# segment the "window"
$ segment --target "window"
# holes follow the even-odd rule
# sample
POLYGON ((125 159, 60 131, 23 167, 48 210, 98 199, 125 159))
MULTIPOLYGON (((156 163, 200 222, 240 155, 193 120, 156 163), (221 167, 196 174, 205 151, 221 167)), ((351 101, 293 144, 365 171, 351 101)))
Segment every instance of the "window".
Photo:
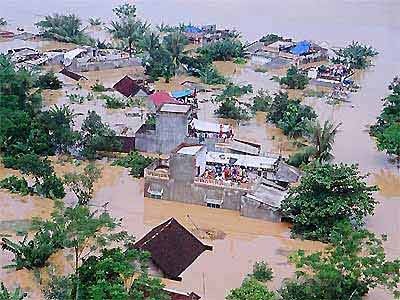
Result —
POLYGON ((219 204, 212 203, 208 202, 207 205, 207 207, 214 208, 221 208, 221 205, 219 204))

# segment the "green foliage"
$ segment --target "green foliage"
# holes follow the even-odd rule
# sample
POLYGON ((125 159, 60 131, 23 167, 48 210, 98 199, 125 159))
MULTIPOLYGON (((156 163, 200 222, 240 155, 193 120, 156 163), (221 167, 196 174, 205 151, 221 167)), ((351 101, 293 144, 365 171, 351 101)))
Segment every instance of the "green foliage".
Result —
POLYGON ((117 17, 117 21, 112 21, 109 30, 109 32, 113 35, 114 39, 118 40, 122 43, 124 47, 128 49, 129 55, 133 54, 134 50, 137 52, 141 50, 140 47, 141 41, 148 30, 149 26, 146 22, 143 22, 136 17, 136 9, 135 5, 127 4, 127 3, 116 7, 113 11, 117 17))
MULTIPOLYGON (((27 293, 23 292, 18 286, 14 291, 9 291, 5 286, 3 282, 1 282, 0 285, 0 300, 22 300, 26 298, 27 297, 27 293)), ((1 18, 0 20, 1 22, 1 18)))
POLYGON ((185 46, 190 42, 187 39, 182 33, 178 32, 172 32, 172 33, 166 36, 163 40, 163 44, 164 48, 168 51, 171 56, 173 65, 174 65, 174 70, 177 70, 182 63, 183 56, 185 46))
POLYGON ((72 294, 74 287, 74 282, 72 277, 71 276, 67 276, 61 277, 55 275, 57 274, 52 274, 51 278, 50 276, 50 281, 46 287, 42 289, 44 297, 47 300, 73 300, 72 294))
POLYGON ((96 81, 91 87, 91 90, 94 92, 105 92, 106 90, 105 86, 102 84, 97 80, 96 81))
POLYGON ((377 141, 378 149, 382 151, 386 151, 388 154, 397 156, 397 160, 400 161, 400 136, 399 132, 400 116, 400 81, 398 77, 395 77, 389 88, 391 91, 390 95, 383 99, 384 102, 383 109, 375 125, 371 126, 370 134, 375 137, 377 141))
POLYGON ((10 192, 14 193, 18 193, 24 196, 30 194, 31 190, 28 185, 27 181, 23 178, 19 178, 15 176, 10 176, 0 181, 0 188, 4 189, 8 189, 10 192))
POLYGON ((64 207, 57 202, 57 207, 48 220, 43 220, 36 218, 33 219, 33 228, 42 230, 50 233, 53 237, 53 243, 57 243, 58 248, 64 248, 73 249, 75 265, 75 271, 84 259, 113 243, 117 243, 123 241, 127 243, 132 242, 132 238, 124 231, 117 232, 118 227, 120 227, 120 222, 113 218, 106 212, 91 211, 87 206, 78 205, 74 207, 64 207))
POLYGON ((156 117, 153 115, 148 115, 146 120, 145 124, 149 126, 156 126, 156 117))
POLYGON ((79 174, 74 172, 65 174, 64 177, 64 182, 66 186, 68 186, 78 199, 78 203, 81 205, 85 205, 89 203, 93 196, 93 188, 94 184, 101 176, 101 170, 96 167, 92 162, 85 167, 84 172, 79 174))
POLYGON ((2 17, 0 17, 0 26, 6 26, 8 23, 6 19, 2 17))
POLYGON ((84 45, 91 45, 95 42, 86 34, 82 28, 82 22, 79 17, 73 14, 65 15, 53 14, 55 15, 51 15, 45 16, 44 20, 42 20, 35 24, 39 29, 42 36, 46 38, 49 38, 64 42, 67 42, 84 45))
POLYGON ((29 270, 36 268, 40 268, 44 267, 49 257, 57 250, 59 246, 58 241, 50 232, 44 229, 40 229, 29 242, 26 235, 22 241, 14 242, 6 238, 2 238, 2 249, 13 253, 15 257, 13 259, 11 265, 5 266, 8 268, 15 268, 18 270, 25 268, 29 270))
POLYGON ((364 69, 368 67, 370 63, 370 59, 379 54, 377 51, 370 46, 364 45, 358 42, 353 41, 351 44, 346 47, 335 52, 337 56, 333 61, 335 63, 340 63, 348 65, 352 68, 357 69, 364 69))
POLYGON ((326 300, 349 299, 360 300, 372 289, 376 287, 385 288, 393 292, 397 299, 399 297, 400 265, 400 260, 391 261, 387 261, 381 239, 380 239, 373 234, 365 230, 354 231, 352 227, 349 223, 343 223, 336 228, 331 237, 332 245, 327 248, 323 253, 319 252, 307 255, 301 250, 291 257, 291 261, 296 264, 297 271, 296 278, 286 281, 279 292, 283 300, 323 299, 326 300))
POLYGON ((304 163, 305 164, 309 163, 311 159, 319 163, 327 162, 333 159, 333 155, 331 153, 335 137, 341 124, 341 123, 335 125, 329 121, 324 122, 323 126, 317 121, 309 123, 305 136, 309 143, 309 145, 301 148, 298 152, 291 156, 289 160, 289 164, 297 167, 304 163))
POLYGON ((283 130, 285 134, 291 137, 298 137, 303 135, 306 133, 308 124, 310 121, 315 119, 317 115, 311 107, 301 104, 299 100, 289 100, 287 93, 280 92, 275 95, 273 100, 270 106, 269 111, 267 118, 267 121, 273 123, 283 130))
POLYGON ((115 133, 109 126, 105 124, 101 121, 101 117, 94 111, 90 111, 88 115, 84 121, 81 128, 81 138, 80 142, 81 150, 81 155, 88 159, 94 159, 97 157, 98 151, 113 151, 119 148, 121 145, 116 138, 115 133))
POLYGON ((272 43, 283 40, 284 39, 280 36, 276 34, 268 34, 264 36, 260 39, 260 42, 262 42, 266 45, 272 44, 272 43))
POLYGON ((273 279, 273 272, 272 268, 268 266, 268 264, 263 261, 259 262, 256 262, 253 266, 253 272, 250 276, 254 277, 257 280, 261 282, 265 282, 269 281, 273 279))
POLYGON ((226 83, 226 78, 218 72, 216 68, 211 65, 199 71, 199 76, 202 82, 206 84, 213 85, 222 84, 226 83))
POLYGON ((280 84, 282 85, 286 85, 288 88, 293 89, 304 89, 309 82, 307 75, 302 74, 298 69, 296 66, 292 65, 287 71, 286 76, 281 78, 280 80, 280 84))
POLYGON ((225 87, 221 94, 216 97, 217 102, 218 101, 222 101, 227 98, 234 97, 240 97, 247 94, 252 93, 253 93, 253 88, 251 84, 241 86, 233 84, 234 83, 228 83, 225 87))
POLYGON ((381 133, 376 136, 378 149, 381 151, 386 151, 388 154, 397 156, 398 161, 400 158, 400 123, 395 123, 384 129, 382 133, 381 133))
POLYGON ((247 61, 246 59, 242 57, 237 57, 239 58, 236 58, 232 61, 236 64, 240 65, 244 65, 248 62, 247 61))
POLYGON ((333 229, 341 222, 346 221, 350 221, 356 226, 361 226, 366 216, 373 213, 375 207, 377 202, 373 197, 373 192, 377 191, 376 186, 368 186, 365 181, 366 175, 360 175, 357 165, 327 165, 318 165, 307 168, 304 176, 302 177, 299 185, 290 189, 287 197, 282 201, 281 208, 283 213, 293 220, 292 234, 301 235, 303 238, 322 241, 329 241, 333 229))
POLYGON ((144 175, 144 169, 148 166, 153 162, 153 159, 149 157, 146 157, 142 155, 138 152, 137 151, 133 151, 128 154, 128 155, 113 162, 113 165, 121 166, 126 168, 130 168, 130 175, 137 178, 145 176, 144 175))
POLYGON ((225 300, 273 300, 277 299, 273 292, 269 291, 267 287, 255 279, 250 277, 245 279, 242 284, 240 288, 237 288, 230 291, 225 300))
POLYGON ((172 298, 163 290, 164 286, 160 279, 156 278, 149 277, 146 273, 142 273, 139 277, 135 279, 130 289, 129 294, 132 299, 139 300, 169 300, 172 298))
POLYGON ((249 119, 249 115, 246 110, 239 105, 237 99, 233 97, 228 97, 221 101, 219 106, 215 111, 215 112, 219 117, 223 118, 227 118, 237 120, 244 120, 249 119))
POLYGON ((105 100, 106 107, 109 109, 122 109, 126 107, 127 105, 125 101, 121 98, 116 96, 106 95, 102 95, 100 98, 105 100))
POLYGON ((101 18, 89 18, 88 21, 91 26, 98 26, 102 25, 103 22, 102 22, 101 18))
POLYGON ((196 51, 203 56, 212 61, 224 61, 233 60, 236 58, 244 58, 244 48, 242 43, 238 39, 232 38, 228 38, 211 43, 203 46, 196 51))
POLYGON ((257 94, 257 95, 253 97, 253 103, 252 108, 253 112, 261 111, 262 112, 268 112, 270 108, 271 104, 273 100, 272 96, 271 96, 267 90, 260 89, 257 94))
POLYGON ((35 86, 40 88, 42 89, 46 89, 57 90, 62 88, 62 83, 55 74, 54 72, 50 71, 38 76, 36 84, 35 82, 35 86))

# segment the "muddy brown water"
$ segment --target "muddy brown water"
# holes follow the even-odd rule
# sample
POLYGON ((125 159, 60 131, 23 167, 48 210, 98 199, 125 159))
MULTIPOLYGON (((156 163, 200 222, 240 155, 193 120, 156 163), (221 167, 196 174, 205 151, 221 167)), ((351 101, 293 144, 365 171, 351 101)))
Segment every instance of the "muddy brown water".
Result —
MULTIPOLYGON (((319 100, 311 99, 307 100, 319 112, 321 120, 328 119, 343 123, 334 146, 335 162, 358 163, 362 171, 370 173, 369 182, 379 185, 382 190, 375 195, 380 202, 373 216, 367 219, 367 226, 376 232, 388 234, 389 239, 385 246, 390 257, 400 256, 399 220, 400 212, 400 173, 391 163, 385 154, 377 151, 375 144, 368 134, 367 128, 381 111, 381 98, 387 94, 387 85, 400 69, 400 41, 396 38, 400 33, 400 2, 396 0, 344 0, 330 1, 306 0, 260 1, 214 1, 142 0, 133 2, 137 5, 139 13, 153 23, 178 23, 184 21, 195 24, 212 23, 236 28, 243 32, 243 37, 250 41, 267 32, 274 32, 300 39, 311 39, 326 41, 335 46, 341 46, 355 39, 373 45, 381 52, 372 67, 357 78, 362 89, 350 97, 351 102, 336 106, 328 105, 319 100)), ((209 300, 222 300, 228 290, 239 285, 255 260, 264 259, 272 265, 276 275, 271 287, 279 286, 281 279, 291 275, 293 268, 287 264, 286 253, 299 248, 314 250, 321 248, 319 244, 289 239, 288 227, 284 224, 276 224, 243 218, 235 212, 220 210, 216 211, 202 207, 144 199, 142 182, 134 180, 121 168, 105 167, 102 179, 97 187, 94 202, 98 204, 110 201, 109 210, 117 217, 124 217, 123 226, 138 237, 167 218, 174 216, 198 236, 205 238, 204 231, 218 232, 216 240, 204 240, 215 247, 213 252, 205 253, 189 268, 182 275, 183 279, 181 283, 166 281, 168 286, 184 290, 193 290, 209 300), (186 216, 188 213, 203 233, 198 232, 186 216)), ((9 20, 10 28, 22 26, 28 30, 33 28, 32 24, 45 15, 54 12, 79 14, 85 20, 90 17, 101 17, 108 21, 111 16, 111 9, 123 1, 109 0, 96 1, 2 0, 1 16, 9 20)), ((33 215, 47 217, 52 207, 48 200, 31 197, 22 197, 0 192, 1 220, 25 219, 33 215)), ((266 151, 291 151, 288 143, 278 130, 265 126, 263 114, 258 114, 255 119, 242 124, 237 131, 237 136, 261 142, 266 151)), ((238 72, 226 65, 218 68, 233 77, 233 81, 240 83, 252 83, 255 88, 264 88, 276 91, 278 87, 266 73, 257 73, 245 67, 238 72)), ((1 269, 0 276, 8 285, 18 283, 31 291, 31 299, 40 299, 40 292, 33 274, 25 271, 7 272, 1 269)), ((214 120, 213 107, 207 103, 203 105, 199 114, 202 119, 214 120)), ((0 49, 25 45, 34 46, 29 42, 0 42, 0 49)), ((103 74, 99 78, 110 84, 124 73, 103 74)), ((370 294, 368 299, 393 299, 378 289, 370 294)), ((0 262, 3 266, 10 261, 10 254, 2 253, 0 262)), ((49 95, 50 103, 59 103, 61 95, 49 95)), ((55 45, 49 43, 39 46, 50 50, 55 45)), ((54 259, 61 268, 65 268, 59 259, 54 259)), ((168 89, 165 85, 160 84, 159 88, 168 89)), ((0 175, 4 176, 7 171, 1 170, 0 175)), ((83 106, 82 111, 90 108, 83 106)), ((94 102, 94 106, 102 105, 94 102)))

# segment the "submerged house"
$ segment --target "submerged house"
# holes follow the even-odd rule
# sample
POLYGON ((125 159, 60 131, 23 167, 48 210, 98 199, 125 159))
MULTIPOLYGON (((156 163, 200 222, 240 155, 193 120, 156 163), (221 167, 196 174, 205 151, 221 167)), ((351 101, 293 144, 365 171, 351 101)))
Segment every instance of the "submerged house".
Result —
MULTIPOLYGON (((142 238, 134 244, 133 248, 150 252, 151 256, 151 260, 149 268, 150 275, 163 277, 178 281, 183 279, 179 276, 205 251, 212 251, 212 246, 205 245, 190 232, 173 218, 170 219, 154 228, 142 238)), ((192 298, 185 299, 200 299, 195 293, 192 298)))
POLYGON ((128 98, 133 97, 147 97, 152 94, 152 90, 147 84, 147 82, 141 79, 133 79, 129 76, 127 75, 124 77, 113 86, 113 89, 118 92, 124 96, 128 98))
MULTIPOLYGON (((288 181, 293 182, 292 178, 285 178, 285 171, 286 165, 278 155, 263 156, 243 155, 239 154, 208 151, 205 145, 197 144, 181 144, 173 152, 168 160, 159 160, 152 163, 144 172, 145 183, 144 192, 145 196, 159 199, 182 202, 206 206, 213 208, 221 208, 239 211, 241 215, 249 217, 259 218, 271 221, 281 221, 280 203, 287 193, 288 181)), ((297 170, 297 181, 300 174, 297 170)))

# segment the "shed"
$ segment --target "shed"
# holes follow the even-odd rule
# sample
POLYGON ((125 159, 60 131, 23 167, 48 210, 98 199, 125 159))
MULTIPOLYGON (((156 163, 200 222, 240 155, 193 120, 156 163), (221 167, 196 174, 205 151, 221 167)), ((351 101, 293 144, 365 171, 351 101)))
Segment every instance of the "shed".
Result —
POLYGON ((164 276, 170 279, 181 281, 179 275, 191 265, 203 252, 207 250, 211 251, 213 247, 204 244, 173 218, 172 218, 154 228, 140 240, 134 244, 134 248, 150 252, 152 262, 163 272, 164 276))

